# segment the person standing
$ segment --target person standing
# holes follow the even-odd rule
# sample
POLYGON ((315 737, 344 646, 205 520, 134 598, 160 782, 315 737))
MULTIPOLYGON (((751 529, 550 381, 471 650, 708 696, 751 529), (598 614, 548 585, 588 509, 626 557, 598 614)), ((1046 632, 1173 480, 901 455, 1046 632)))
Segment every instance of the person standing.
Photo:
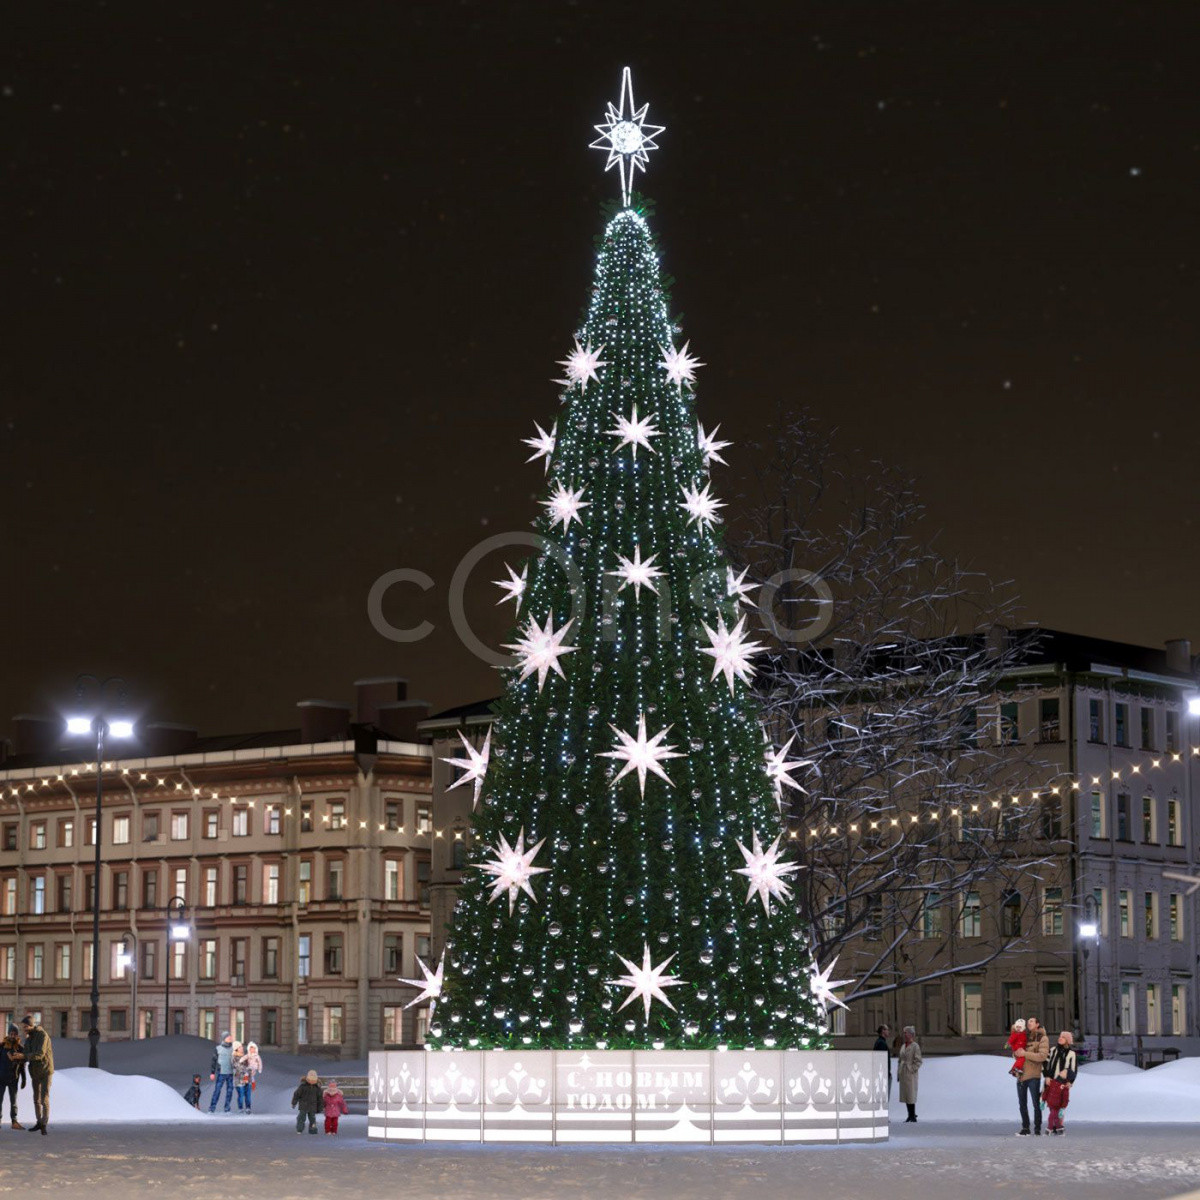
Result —
POLYGON ((874 1051, 887 1054, 888 1088, 887 1095, 890 1103, 890 1097, 892 1081, 891 1053, 889 1047, 888 1035, 890 1031, 888 1026, 885 1024, 878 1027, 877 1034, 877 1039, 873 1047, 874 1051))
POLYGON ((1068 1031, 1062 1031, 1046 1065, 1047 1081, 1043 1089, 1049 1114, 1048 1129, 1053 1135, 1061 1135, 1065 1133, 1061 1112, 1068 1105, 1070 1089, 1077 1076, 1077 1057, 1073 1047, 1073 1034, 1068 1031))
POLYGON ((234 1054, 232 1036, 231 1032, 225 1032, 222 1041, 215 1046, 210 1069, 210 1080, 216 1080, 210 1103, 209 1113, 214 1114, 223 1086, 226 1090, 224 1112, 230 1112, 233 1093, 234 1054))
POLYGON ((337 1135, 340 1115, 348 1115, 348 1109, 344 1096, 339 1088, 336 1080, 331 1080, 322 1097, 324 1113, 324 1131, 326 1135, 337 1135))
POLYGON ((257 1043, 252 1041, 247 1044, 244 1061, 245 1083, 244 1095, 246 1112, 250 1113, 252 1106, 252 1096, 255 1089, 257 1076, 263 1071, 263 1064, 257 1043))
POLYGON ((1028 1105, 1032 1103, 1033 1119, 1033 1134, 1040 1137, 1042 1119, 1040 1099, 1042 1067, 1050 1055, 1049 1040, 1038 1019, 1030 1016, 1026 1023, 1026 1044, 1022 1070, 1017 1080, 1018 1102, 1022 1125, 1016 1136, 1028 1136, 1031 1132, 1028 1105))
POLYGON ((317 1131, 315 1118, 317 1113, 322 1110, 324 1105, 322 1091, 319 1085, 319 1074, 314 1070, 309 1070, 296 1089, 291 1100, 291 1106, 298 1109, 296 1121, 296 1134, 303 1133, 305 1120, 307 1119, 309 1133, 315 1135, 317 1131))
POLYGON ((31 1015, 26 1015, 21 1022, 25 1037, 24 1052, 32 1088, 36 1123, 29 1131, 48 1134, 49 1101, 54 1065, 51 1038, 39 1023, 35 1022, 31 1015))
POLYGON ((15 1024, 10 1024, 6 1038, 0 1044, 0 1105, 2 1105, 5 1092, 9 1095, 11 1111, 11 1125, 14 1130, 25 1129, 18 1121, 17 1106, 17 1097, 18 1087, 22 1089, 26 1087, 27 1081, 25 1058, 18 1028, 15 1024))
POLYGON ((923 1059, 921 1050, 916 1038, 914 1026, 905 1026, 903 1032, 903 1042, 897 1056, 897 1077, 900 1101, 906 1104, 908 1114, 905 1123, 917 1123, 916 1105, 918 1092, 918 1075, 923 1059))

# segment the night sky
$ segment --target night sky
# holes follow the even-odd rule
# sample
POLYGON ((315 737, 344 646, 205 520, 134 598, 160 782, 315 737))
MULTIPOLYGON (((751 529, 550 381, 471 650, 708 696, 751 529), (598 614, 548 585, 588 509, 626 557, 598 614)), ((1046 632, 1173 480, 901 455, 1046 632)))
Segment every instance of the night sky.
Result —
MULTIPOLYGON (((1018 3, 556 4, 30 4, 9 19, 0 60, 5 353, 0 358, 0 510, 5 535, 0 715, 51 709, 81 670, 125 675, 138 710, 215 733, 293 725, 299 698, 347 698, 355 676, 399 673, 438 708, 493 694, 499 677, 458 645, 445 606, 453 565, 483 536, 529 526, 543 475, 519 441, 557 414, 557 369, 588 293, 601 204, 617 187, 588 143, 626 63, 664 136, 643 183, 700 372, 700 417, 740 443, 766 436, 779 404, 810 408, 851 449, 914 473, 947 544, 993 576, 1017 581, 1028 619, 1082 633, 1150 644, 1200 633, 1198 261, 1200 212, 1200 19, 1192 4, 1018 3), (400 625, 431 619, 438 632, 412 647, 382 640, 365 615, 371 581, 396 566, 426 570, 439 586, 394 591, 387 612, 400 625)), ((492 643, 507 630, 486 560, 469 607, 492 643)), ((735 444, 715 490, 736 495, 749 464, 735 444)))

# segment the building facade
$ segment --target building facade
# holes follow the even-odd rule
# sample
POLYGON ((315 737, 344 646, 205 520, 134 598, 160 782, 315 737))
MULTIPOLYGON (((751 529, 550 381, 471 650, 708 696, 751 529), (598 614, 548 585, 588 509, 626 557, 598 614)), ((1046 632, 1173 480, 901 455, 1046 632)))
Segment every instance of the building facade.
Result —
MULTIPOLYGON (((371 1048, 417 1044, 422 1040, 424 1011, 404 1007, 416 992, 398 979, 420 977, 417 957, 430 958, 430 871, 434 837, 431 807, 431 747, 416 740, 415 725, 428 707, 406 700, 403 680, 360 680, 354 720, 349 705, 310 701, 300 704, 301 729, 239 737, 200 739, 191 731, 156 725, 138 733, 144 756, 105 760, 100 825, 100 1032, 105 1040, 184 1032, 214 1039, 226 1030, 263 1046, 359 1058, 371 1048)), ((96 765, 54 749, 62 722, 41 722, 42 746, 28 746, 30 718, 23 718, 25 743, 0 766, 0 1014, 37 1013, 55 1037, 86 1037, 91 1024, 92 908, 95 877, 96 765)))

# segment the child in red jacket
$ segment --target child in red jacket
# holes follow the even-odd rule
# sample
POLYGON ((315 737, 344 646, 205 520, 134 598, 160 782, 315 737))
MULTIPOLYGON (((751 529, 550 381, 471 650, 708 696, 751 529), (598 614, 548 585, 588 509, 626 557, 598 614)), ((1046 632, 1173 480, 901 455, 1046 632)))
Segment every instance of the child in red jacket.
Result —
POLYGON ((349 1114, 343 1093, 340 1090, 336 1080, 331 1080, 323 1095, 324 1121, 324 1132, 328 1135, 337 1135, 340 1115, 349 1114))
POLYGON ((1019 1078, 1023 1070, 1027 1042, 1026 1023, 1024 1019, 1019 1019, 1014 1022, 1007 1043, 1015 1062, 1010 1069, 1009 1075, 1019 1078))

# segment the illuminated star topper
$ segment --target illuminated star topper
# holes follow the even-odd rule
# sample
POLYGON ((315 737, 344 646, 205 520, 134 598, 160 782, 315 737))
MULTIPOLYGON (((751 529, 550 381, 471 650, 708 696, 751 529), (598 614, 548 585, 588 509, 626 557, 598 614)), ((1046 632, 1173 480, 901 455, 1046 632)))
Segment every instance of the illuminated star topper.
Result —
POLYGON ((600 137, 588 147, 607 151, 606 172, 615 165, 619 168, 624 206, 629 206, 634 176, 637 170, 645 171, 649 151, 659 149, 654 139, 665 130, 665 126, 645 124, 648 103, 636 108, 632 91, 631 70, 626 66, 623 71, 619 108, 608 103, 605 121, 594 126, 600 137))

